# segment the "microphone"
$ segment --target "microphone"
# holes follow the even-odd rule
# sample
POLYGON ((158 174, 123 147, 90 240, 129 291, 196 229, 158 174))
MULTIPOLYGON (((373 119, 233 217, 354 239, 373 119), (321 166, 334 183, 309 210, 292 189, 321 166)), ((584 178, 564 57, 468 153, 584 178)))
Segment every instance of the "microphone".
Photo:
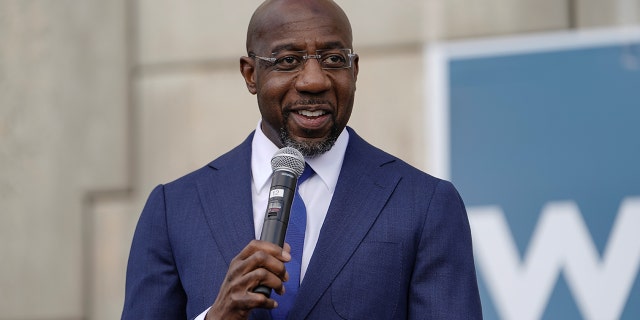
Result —
MULTIPOLYGON (((268 203, 266 211, 260 240, 267 241, 283 247, 292 204, 298 179, 304 170, 305 166, 304 158, 300 151, 291 147, 285 147, 278 150, 271 159, 272 172, 268 203)), ((263 285, 260 285, 252 291, 265 295, 268 299, 271 294, 271 288, 263 285)))

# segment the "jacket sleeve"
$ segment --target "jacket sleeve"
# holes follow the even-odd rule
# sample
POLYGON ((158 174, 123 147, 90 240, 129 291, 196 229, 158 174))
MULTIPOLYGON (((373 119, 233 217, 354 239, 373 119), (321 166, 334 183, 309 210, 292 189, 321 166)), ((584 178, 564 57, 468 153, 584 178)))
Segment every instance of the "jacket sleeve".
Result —
POLYGON ((139 219, 134 235, 127 268, 125 298, 122 319, 186 319, 186 295, 181 284, 175 262, 168 233, 164 189, 163 185, 158 185, 151 193, 139 219))
POLYGON ((450 182, 442 180, 438 184, 432 198, 429 202, 411 282, 410 294, 409 319, 482 319, 482 313, 474 264, 471 235, 466 211, 461 198, 455 188, 450 182))

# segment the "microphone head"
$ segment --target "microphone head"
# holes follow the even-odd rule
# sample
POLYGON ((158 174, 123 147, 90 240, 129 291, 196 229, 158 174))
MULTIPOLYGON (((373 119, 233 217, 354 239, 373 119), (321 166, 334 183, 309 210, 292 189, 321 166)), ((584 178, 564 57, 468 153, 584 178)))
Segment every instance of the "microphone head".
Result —
POLYGON ((280 170, 286 170, 291 172, 297 176, 298 178, 302 173, 304 171, 305 165, 304 157, 301 152, 296 149, 292 147, 285 147, 278 150, 274 155, 271 160, 271 166, 273 171, 280 170))

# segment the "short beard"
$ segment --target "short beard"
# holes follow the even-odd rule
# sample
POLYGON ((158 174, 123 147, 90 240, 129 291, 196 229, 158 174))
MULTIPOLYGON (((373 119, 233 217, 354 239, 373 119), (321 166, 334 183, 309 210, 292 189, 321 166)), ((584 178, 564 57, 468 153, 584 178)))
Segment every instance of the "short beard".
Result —
POLYGON ((287 120, 288 114, 286 114, 284 118, 285 125, 280 129, 280 139, 285 146, 292 147, 300 151, 305 157, 312 158, 323 154, 332 148, 339 136, 340 132, 339 132, 334 119, 330 133, 324 140, 312 142, 298 141, 291 138, 287 124, 287 120))

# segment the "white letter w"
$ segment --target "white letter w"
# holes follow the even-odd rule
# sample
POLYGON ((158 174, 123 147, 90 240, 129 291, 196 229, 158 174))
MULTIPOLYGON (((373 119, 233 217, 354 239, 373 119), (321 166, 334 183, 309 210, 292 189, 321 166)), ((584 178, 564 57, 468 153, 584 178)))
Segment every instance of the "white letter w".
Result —
POLYGON ((473 237, 475 254, 479 268, 499 313, 504 319, 538 319, 542 316, 561 270, 563 270, 568 284, 578 307, 585 319, 619 319, 635 279, 640 261, 640 197, 626 198, 622 203, 601 260, 579 210, 573 201, 549 203, 544 207, 526 253, 522 262, 500 207, 473 207, 468 210, 473 237))

